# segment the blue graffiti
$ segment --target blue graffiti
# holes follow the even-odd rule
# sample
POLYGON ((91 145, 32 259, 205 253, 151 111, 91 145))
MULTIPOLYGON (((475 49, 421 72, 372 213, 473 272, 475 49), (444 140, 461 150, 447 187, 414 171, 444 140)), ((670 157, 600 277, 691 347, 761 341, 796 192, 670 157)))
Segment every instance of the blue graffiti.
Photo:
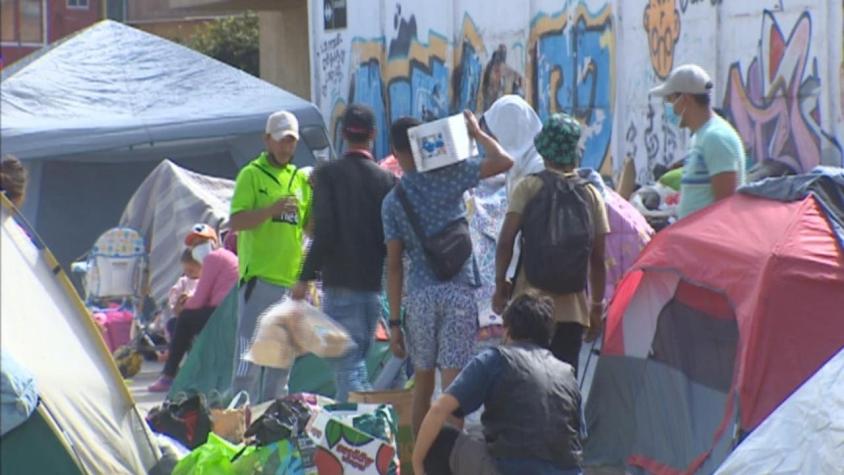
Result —
POLYGON ((475 110, 477 106, 478 92, 480 89, 483 67, 478 53, 470 42, 464 41, 462 47, 461 61, 454 73, 458 75, 454 112, 465 110, 475 110))
POLYGON ((545 120, 554 112, 560 111, 574 115, 584 124, 585 142, 583 165, 599 169, 608 154, 612 135, 613 113, 611 102, 612 68, 610 45, 602 45, 602 37, 612 26, 610 17, 598 25, 589 25, 583 16, 579 15, 574 23, 566 26, 563 30, 550 31, 541 35, 537 42, 534 81, 534 100, 540 117, 545 120))
POLYGON ((390 125, 384 94, 384 86, 381 75, 380 63, 374 59, 360 65, 356 71, 349 103, 365 104, 372 108, 376 121, 376 133, 374 147, 377 157, 383 157, 389 154, 389 129, 390 125))

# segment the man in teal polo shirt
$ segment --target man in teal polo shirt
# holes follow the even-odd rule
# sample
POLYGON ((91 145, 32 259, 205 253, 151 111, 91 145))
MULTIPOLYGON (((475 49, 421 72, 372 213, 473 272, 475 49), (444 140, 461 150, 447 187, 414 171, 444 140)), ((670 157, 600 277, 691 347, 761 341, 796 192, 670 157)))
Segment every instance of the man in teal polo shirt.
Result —
POLYGON ((289 371, 256 366, 242 358, 254 334, 259 315, 269 306, 284 297, 291 286, 296 283, 303 259, 303 235, 309 216, 312 193, 307 176, 291 163, 299 137, 297 119, 291 112, 279 111, 268 117, 265 139, 267 150, 243 168, 238 175, 232 200, 230 223, 233 230, 238 232, 238 246, 239 268, 241 280, 237 337, 232 388, 234 392, 247 391, 253 404, 286 395, 289 371))

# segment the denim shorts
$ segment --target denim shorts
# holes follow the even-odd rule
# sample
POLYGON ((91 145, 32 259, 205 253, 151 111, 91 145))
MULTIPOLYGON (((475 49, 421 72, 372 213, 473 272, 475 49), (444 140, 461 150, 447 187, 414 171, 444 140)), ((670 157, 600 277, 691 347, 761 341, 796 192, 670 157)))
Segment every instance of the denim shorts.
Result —
POLYGON ((440 369, 462 369, 474 355, 475 339, 478 328, 478 311, 474 289, 466 285, 451 283, 445 283, 426 287, 409 293, 406 302, 406 342, 409 353, 415 367, 423 370, 440 369))

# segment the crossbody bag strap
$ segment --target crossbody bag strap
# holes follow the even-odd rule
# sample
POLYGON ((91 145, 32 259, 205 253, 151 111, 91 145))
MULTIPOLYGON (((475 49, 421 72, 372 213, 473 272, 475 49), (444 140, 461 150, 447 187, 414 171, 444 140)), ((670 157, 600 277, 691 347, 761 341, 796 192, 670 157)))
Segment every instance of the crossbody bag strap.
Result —
POLYGON ((396 187, 397 196, 402 206, 419 241, 423 243, 425 236, 417 216, 404 190, 404 189, 400 182, 396 187))

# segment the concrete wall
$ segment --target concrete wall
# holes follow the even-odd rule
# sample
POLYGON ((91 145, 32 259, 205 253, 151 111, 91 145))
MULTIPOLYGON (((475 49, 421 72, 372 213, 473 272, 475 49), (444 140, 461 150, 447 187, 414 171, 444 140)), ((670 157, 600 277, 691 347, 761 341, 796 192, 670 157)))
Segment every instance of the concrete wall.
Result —
POLYGON ((311 87, 308 24, 308 4, 304 1, 297 4, 288 4, 284 9, 258 12, 260 35, 260 77, 265 80, 305 99, 309 99, 311 87))
POLYGON ((754 160, 777 158, 805 171, 819 164, 842 165, 844 144, 842 34, 842 0, 770 0, 747 2, 723 2, 719 0, 592 0, 561 2, 557 0, 504 1, 500 0, 356 0, 347 2, 348 27, 325 31, 323 2, 313 2, 310 14, 311 52, 311 97, 321 110, 338 144, 340 140, 335 126, 347 103, 363 102, 372 106, 378 116, 377 156, 388 154, 387 129, 392 120, 407 114, 425 118, 441 117, 467 107, 480 113, 501 94, 518 93, 529 99, 543 118, 558 110, 575 114, 584 125, 585 164, 608 171, 617 170, 627 155, 634 157, 640 181, 649 182, 653 165, 670 162, 683 155, 689 134, 663 122, 663 102, 647 94, 676 65, 693 62, 706 68, 714 78, 716 105, 725 109, 735 124, 754 160))

